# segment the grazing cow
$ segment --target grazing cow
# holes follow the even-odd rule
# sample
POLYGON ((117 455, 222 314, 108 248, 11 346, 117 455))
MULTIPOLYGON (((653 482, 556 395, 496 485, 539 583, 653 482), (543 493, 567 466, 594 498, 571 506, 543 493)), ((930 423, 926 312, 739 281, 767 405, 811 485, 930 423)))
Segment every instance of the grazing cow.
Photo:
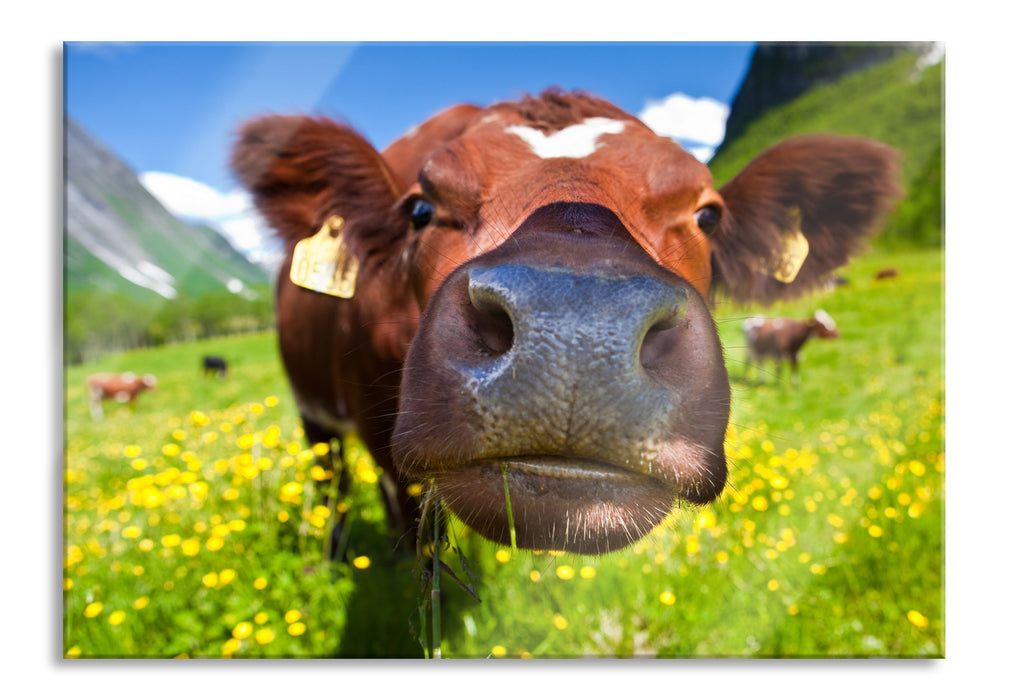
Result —
POLYGON ((287 248, 275 304, 281 355, 309 441, 330 441, 354 426, 383 470, 384 493, 391 523, 400 534, 415 534, 421 509, 407 486, 421 484, 475 531, 507 544, 512 523, 518 547, 600 553, 629 545, 660 523, 680 498, 703 504, 718 496, 727 477, 723 447, 731 394, 720 341, 706 302, 716 289, 735 299, 765 302, 802 293, 821 284, 856 251, 900 194, 898 155, 888 146, 857 138, 820 135, 791 138, 760 154, 735 178, 717 190, 706 167, 678 145, 612 104, 587 94, 553 91, 492 107, 457 106, 440 113, 379 153, 351 128, 321 117, 267 115, 242 125, 231 165, 287 248))
POLYGON ((103 417, 102 401, 111 399, 121 403, 127 403, 133 406, 139 393, 146 390, 153 390, 156 386, 156 377, 151 374, 146 374, 142 377, 138 377, 132 372, 118 374, 101 373, 88 376, 86 380, 88 390, 89 404, 92 417, 96 419, 103 417))
POLYGON ((811 319, 789 319, 785 318, 769 319, 758 316, 746 319, 743 324, 743 328, 747 343, 746 367, 756 364, 758 368, 763 360, 769 358, 777 362, 779 378, 783 361, 788 360, 791 367, 791 378, 793 382, 798 381, 798 353, 810 337, 837 338, 839 334, 836 324, 824 310, 817 310, 811 319))
POLYGON ((888 267, 880 270, 873 276, 876 281, 891 279, 898 277, 899 273, 897 269, 893 267, 888 267))
POLYGON ((202 362, 204 374, 212 374, 220 378, 226 376, 227 372, 227 364, 224 358, 216 356, 205 356, 202 362))

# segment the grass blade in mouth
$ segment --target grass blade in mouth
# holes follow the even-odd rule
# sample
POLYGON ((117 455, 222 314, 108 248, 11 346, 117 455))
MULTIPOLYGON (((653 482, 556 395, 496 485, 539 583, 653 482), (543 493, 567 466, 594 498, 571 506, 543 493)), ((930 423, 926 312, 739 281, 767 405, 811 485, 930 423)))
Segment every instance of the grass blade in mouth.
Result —
POLYGON ((502 463, 501 468, 503 478, 504 492, 511 546, 513 550, 517 549, 516 538, 516 534, 513 515, 508 486, 507 473, 508 467, 507 463, 502 463))

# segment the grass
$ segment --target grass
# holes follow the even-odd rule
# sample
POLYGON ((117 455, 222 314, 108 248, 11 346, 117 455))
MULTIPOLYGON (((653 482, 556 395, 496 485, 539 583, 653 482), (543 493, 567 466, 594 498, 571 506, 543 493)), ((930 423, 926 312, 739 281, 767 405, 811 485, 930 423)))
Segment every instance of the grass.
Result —
MULTIPOLYGON (((839 340, 812 339, 803 352, 800 384, 777 380, 770 366, 744 379, 742 321, 752 310, 724 304, 716 308, 733 387, 733 411, 729 437, 730 485, 714 505, 680 509, 642 542, 606 557, 519 551, 485 542, 452 518, 439 556, 480 598, 479 603, 447 575, 440 578, 440 651, 444 657, 792 657, 853 656, 944 657, 945 416, 942 252, 870 253, 843 272, 850 282, 830 293, 760 312, 800 317, 824 307, 839 324, 839 340), (899 278, 875 283, 871 274, 885 265, 899 268, 899 278)), ((327 474, 303 436, 270 333, 108 356, 96 364, 66 369, 63 652, 69 657, 421 657, 431 646, 430 600, 411 545, 391 548, 376 487, 378 469, 355 440, 345 445, 353 488, 332 510, 345 512, 345 559, 331 564, 323 556, 331 511, 320 505, 327 474), (108 406, 103 422, 90 419, 82 387, 86 373, 105 370, 155 372, 160 385, 131 408, 108 406), (223 354, 234 368, 224 381, 200 375, 202 354, 223 354)))

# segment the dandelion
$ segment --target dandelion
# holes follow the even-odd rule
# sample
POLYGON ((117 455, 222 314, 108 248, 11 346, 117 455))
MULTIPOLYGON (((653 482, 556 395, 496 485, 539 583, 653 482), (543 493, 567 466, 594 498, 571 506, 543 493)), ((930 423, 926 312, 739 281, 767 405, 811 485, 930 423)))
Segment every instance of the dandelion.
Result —
POLYGON ((225 585, 229 583, 235 579, 236 573, 234 569, 227 568, 222 570, 219 574, 219 581, 220 585, 225 585))
POLYGON ((670 606, 674 604, 676 600, 676 596, 671 591, 667 590, 661 593, 659 597, 660 602, 665 605, 670 606))
POLYGON ((878 538, 883 535, 883 531, 881 527, 877 525, 873 525, 868 528, 868 534, 874 538, 878 538))
POLYGON ((207 540, 206 545, 207 550, 212 551, 217 551, 221 549, 224 545, 224 541, 221 537, 213 536, 207 540))
POLYGON ((911 610, 907 612, 907 617, 910 622, 917 627, 922 628, 928 626, 929 622, 928 618, 916 610, 911 610))
POLYGON ((563 630, 567 628, 569 624, 565 617, 559 613, 553 616, 552 621, 555 627, 559 630, 563 630))
POLYGON ((111 625, 116 626, 120 624, 125 620, 126 614, 122 610, 118 610, 110 613, 108 620, 111 625))
POLYGON ((570 566, 566 565, 562 565, 557 568, 556 573, 557 577, 563 580, 568 580, 574 577, 574 569, 570 566))
POLYGON ((304 623, 299 621, 297 621, 290 624, 287 629, 289 635, 294 636, 298 636, 302 635, 306 631, 306 627, 304 623))
POLYGON ((261 625, 265 624, 268 620, 269 616, 265 611, 261 611, 254 616, 254 623, 261 625))
POLYGON ((534 570, 529 573, 530 579, 534 582, 539 582, 541 579, 541 575, 539 571, 534 570))
POLYGON ((285 612, 284 619, 286 623, 291 624, 301 619, 301 612, 296 609, 292 609, 285 612))
POLYGON ((367 569, 370 565, 371 562, 369 557, 364 555, 353 558, 353 566, 359 569, 367 569))
POLYGON ((772 591, 776 591, 780 589, 780 582, 776 579, 770 579, 767 583, 768 590, 772 591))
POLYGON ((104 607, 102 603, 97 601, 91 603, 85 607, 84 616, 88 618, 93 618, 98 616, 101 612, 104 607))
POLYGON ((253 628, 252 624, 246 621, 241 621, 232 629, 232 636, 237 640, 245 639, 252 635, 253 628))
POLYGON ((253 581, 253 586, 258 590, 263 590, 267 586, 268 582, 265 577, 259 577, 253 581))
POLYGON ((127 526, 122 532, 122 537, 129 539, 134 539, 140 536, 141 530, 136 526, 127 526))
POLYGON ((491 653, 495 658, 500 658, 505 656, 507 652, 506 647, 500 645, 496 645, 491 649, 491 653))
POLYGON ((718 551, 715 556, 716 561, 723 564, 727 562, 729 558, 728 552, 722 551, 718 551))
POLYGON ((908 515, 912 518, 916 518, 920 517, 923 513, 925 508, 924 504, 917 502, 908 507, 908 515))
POLYGON ((163 446, 162 449, 162 453, 166 456, 170 457, 174 457, 178 455, 181 450, 177 444, 171 443, 163 446))
POLYGON ((214 588, 218 585, 219 581, 219 575, 215 572, 209 572, 202 577, 202 582, 206 587, 210 588, 214 588))
POLYGON ((148 596, 143 596, 133 601, 132 606, 135 610, 141 610, 149 604, 150 600, 148 596))
POLYGON ((222 646, 222 656, 229 657, 239 650, 241 643, 238 638, 233 638, 226 641, 222 646))
POLYGON ((758 495, 753 498, 752 503, 752 507, 756 510, 761 512, 766 511, 769 505, 767 500, 763 495, 758 495))
POLYGON ((495 556, 496 560, 501 563, 506 563, 511 559, 511 555, 510 551, 504 549, 500 549, 496 551, 495 556))
POLYGON ((177 534, 170 534, 162 537, 161 542, 164 547, 169 548, 178 546, 181 542, 181 537, 177 534))
POLYGON ((596 574, 596 570, 591 566, 584 566, 580 569, 579 574, 583 579, 593 579, 596 574))
POLYGON ((279 401, 277 396, 272 395, 265 398, 263 402, 267 407, 273 407, 277 405, 279 401))
POLYGON ((68 649, 65 655, 66 658, 76 658, 80 657, 81 653, 81 649, 77 644, 68 649))
POLYGON ((421 497, 423 490, 423 485, 418 483, 414 483, 407 486, 407 494, 413 497, 421 497))

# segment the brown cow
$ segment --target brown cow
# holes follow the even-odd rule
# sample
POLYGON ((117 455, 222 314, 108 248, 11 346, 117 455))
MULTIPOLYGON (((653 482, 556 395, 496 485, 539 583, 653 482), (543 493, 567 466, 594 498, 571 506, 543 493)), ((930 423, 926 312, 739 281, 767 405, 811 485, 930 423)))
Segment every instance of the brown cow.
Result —
POLYGON ((120 403, 134 404, 139 393, 146 390, 153 390, 156 386, 156 379, 154 375, 148 374, 138 378, 133 372, 118 374, 101 373, 88 376, 86 380, 88 389, 89 405, 92 417, 96 419, 103 417, 102 400, 114 400, 120 403))
POLYGON ((743 328, 747 343, 746 368, 756 364, 758 371, 763 360, 769 358, 777 363, 779 379, 783 361, 787 360, 790 364, 792 382, 798 381, 798 353, 810 337, 837 338, 839 334, 836 324, 824 310, 817 310, 811 319, 790 319, 786 318, 766 319, 761 316, 751 317, 744 321, 743 328))
POLYGON ((449 108, 379 153, 351 128, 324 118, 268 115, 243 125, 231 163, 261 212, 287 244, 276 304, 280 349, 309 441, 329 441, 354 425, 382 468, 388 513, 398 533, 413 533, 421 511, 405 487, 420 482, 476 531, 497 542, 509 542, 505 478, 519 547, 597 553, 623 547, 650 532, 681 498, 701 504, 717 497, 727 477, 723 445, 731 395, 721 346, 706 300, 717 289, 739 300, 769 301, 800 294, 820 284, 852 255, 899 195, 897 153, 885 145, 857 138, 822 135, 791 138, 757 156, 735 179, 716 190, 706 166, 611 103, 585 94, 552 91, 514 103, 449 108))

